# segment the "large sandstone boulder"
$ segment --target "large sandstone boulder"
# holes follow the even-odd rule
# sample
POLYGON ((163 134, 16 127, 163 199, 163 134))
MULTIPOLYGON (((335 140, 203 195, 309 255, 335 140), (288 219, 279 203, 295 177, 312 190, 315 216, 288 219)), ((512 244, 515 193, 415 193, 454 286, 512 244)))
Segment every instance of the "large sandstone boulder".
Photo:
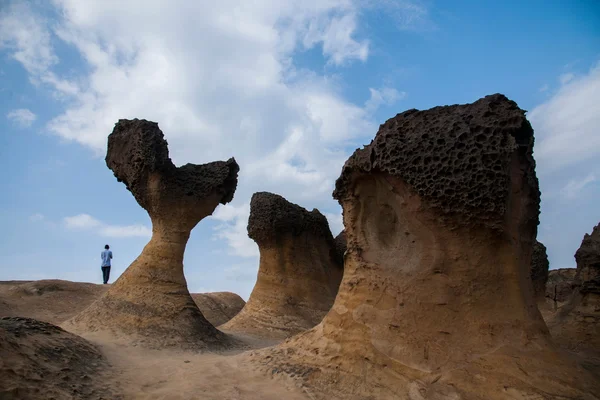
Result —
POLYGON ((256 284, 245 306, 240 313, 221 327, 222 329, 261 337, 282 338, 313 327, 320 322, 332 305, 338 289, 342 274, 342 267, 336 260, 334 242, 326 217, 315 209, 310 212, 278 195, 265 192, 253 194, 248 225, 248 235, 257 243, 260 253, 260 264, 256 284))
POLYGON ((573 351, 581 353, 587 357, 595 359, 595 363, 600 373, 600 223, 593 230, 591 234, 585 234, 581 245, 575 254, 577 269, 575 279, 575 287, 568 300, 557 312, 555 316, 548 322, 553 338, 561 345, 573 351))
POLYGON ((572 360, 563 358, 555 350, 534 299, 530 268, 538 221, 540 196, 533 157, 533 131, 522 109, 502 95, 496 94, 481 99, 472 104, 437 107, 426 111, 408 110, 385 122, 370 145, 356 151, 345 164, 333 194, 342 206, 347 243, 343 280, 332 309, 319 325, 273 348, 257 351, 251 358, 270 370, 299 377, 316 398, 372 399, 538 399, 589 398, 600 395, 599 384, 572 360))
POLYGON ((55 399, 122 399, 110 379, 110 365, 95 346, 84 339, 51 324, 28 318, 12 317, 0 318, 0 399, 23 399, 38 400, 55 399))
POLYGON ((236 187, 239 168, 234 159, 200 165, 188 164, 176 168, 169 157, 167 143, 157 124, 148 120, 119 120, 109 137, 106 162, 119 181, 123 181, 137 201, 148 213, 152 221, 153 231, 152 238, 139 256, 100 299, 66 323, 69 328, 78 331, 107 331, 114 338, 153 347, 174 346, 188 348, 204 348, 208 346, 223 346, 227 337, 213 327, 203 316, 188 291, 183 271, 183 261, 184 251, 191 231, 199 221, 212 213, 219 203, 224 204, 232 200, 236 187))

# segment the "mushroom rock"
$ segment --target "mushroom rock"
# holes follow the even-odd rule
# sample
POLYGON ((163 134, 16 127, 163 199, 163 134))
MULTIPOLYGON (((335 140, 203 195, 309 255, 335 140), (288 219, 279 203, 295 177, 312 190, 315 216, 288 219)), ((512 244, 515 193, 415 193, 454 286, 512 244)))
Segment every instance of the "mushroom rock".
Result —
POLYGON ((559 309, 553 319, 547 322, 554 339, 562 346, 568 349, 582 354, 587 357, 595 358, 596 367, 600 373, 600 223, 593 228, 592 234, 585 234, 581 245, 575 254, 577 266, 576 274, 574 279, 576 286, 566 303, 559 309))
POLYGON ((250 207, 250 214, 247 228, 249 237, 257 243, 260 253, 260 264, 255 286, 244 308, 232 319, 220 327, 224 330, 243 333, 262 337, 283 338, 313 327, 320 322, 332 305, 340 283, 343 269, 336 261, 334 242, 326 217, 315 208, 310 212, 278 195, 260 191, 252 196, 250 207))
POLYGON ((554 348, 534 298, 530 274, 531 259, 538 223, 540 197, 533 155, 533 130, 522 109, 504 96, 496 93, 470 104, 436 107, 426 111, 408 110, 385 122, 370 145, 355 151, 344 166, 332 196, 342 205, 348 248, 345 258, 343 279, 333 306, 319 325, 280 344, 247 356, 263 368, 302 377, 303 385, 326 398, 477 399, 538 398, 574 398, 600 394, 597 382, 573 360, 562 358, 554 348))
POLYGON ((233 158, 201 165, 187 164, 177 168, 169 158, 168 145, 157 123, 144 120, 122 120, 118 121, 108 139, 106 162, 118 180, 124 183, 140 205, 148 212, 152 222, 152 237, 139 256, 127 269, 103 296, 64 325, 75 331, 109 331, 113 337, 149 347, 175 346, 185 348, 205 348, 209 346, 223 347, 229 339, 215 328, 205 319, 189 293, 183 271, 183 261, 184 251, 191 231, 199 221, 211 214, 218 205, 231 202, 236 188, 239 167, 233 158))

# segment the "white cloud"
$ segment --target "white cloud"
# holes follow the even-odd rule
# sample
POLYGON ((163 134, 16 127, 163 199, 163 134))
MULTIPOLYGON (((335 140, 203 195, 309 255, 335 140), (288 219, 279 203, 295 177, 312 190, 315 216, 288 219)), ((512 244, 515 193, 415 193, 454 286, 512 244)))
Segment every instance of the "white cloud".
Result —
POLYGON ((11 120, 14 124, 22 128, 30 127, 37 118, 36 114, 35 114, 28 109, 16 109, 11 111, 6 115, 7 119, 11 120))
MULTIPOLYGON (((357 0, 261 0, 251 3, 239 1, 135 0, 124 2, 83 2, 75 0, 53 0, 59 19, 50 23, 24 6, 4 17, 18 34, 10 34, 2 44, 13 49, 13 56, 22 63, 32 78, 50 88, 65 101, 65 110, 48 124, 49 130, 62 138, 80 143, 100 155, 105 152, 106 138, 119 118, 144 118, 158 122, 166 136, 174 163, 201 163, 234 156, 241 167, 239 184, 233 203, 217 209, 213 217, 223 222, 215 232, 216 237, 227 241, 235 254, 250 258, 258 255, 256 244, 247 237, 248 201, 253 192, 264 190, 277 193, 308 209, 315 207, 330 215, 337 215, 340 206, 330 198, 334 183, 351 151, 370 140, 379 126, 373 116, 379 107, 401 100, 407 94, 390 87, 373 88, 365 105, 354 104, 343 98, 335 75, 322 75, 323 65, 312 71, 295 65, 295 56, 304 50, 318 48, 322 53, 329 70, 368 60, 369 40, 358 33, 359 18, 365 6, 371 10, 378 6, 372 2, 357 0), (54 67, 61 61, 52 48, 57 41, 77 51, 87 65, 85 76, 62 76, 54 67), (24 39, 29 28, 36 39, 24 39)), ((381 3, 404 28, 415 27, 427 19, 427 9, 415 2, 381 3)), ((82 220, 78 223, 87 223, 103 234, 117 235, 99 220, 82 220)), ((128 235, 147 233, 144 228, 118 227, 128 235)))
POLYGON ((43 214, 39 213, 36 213, 29 216, 29 221, 33 222, 37 222, 42 221, 46 218, 45 217, 43 214))
POLYGON ((572 73, 565 73, 561 75, 560 74, 559 80, 562 85, 564 85, 568 83, 574 79, 575 75, 572 73))
POLYGON ((539 91, 542 92, 547 92, 549 89, 550 88, 548 84, 545 84, 541 87, 540 87, 539 91))
POLYGON ((135 237, 150 237, 152 233, 151 229, 144 225, 126 225, 126 226, 106 224, 87 214, 79 214, 74 216, 64 218, 65 225, 68 229, 75 230, 84 230, 95 231, 100 235, 106 237, 118 238, 135 237))
POLYGON ((528 115, 536 134, 535 156, 539 166, 538 172, 544 174, 552 172, 567 166, 585 162, 591 159, 600 157, 600 136, 597 131, 600 124, 600 62, 586 74, 581 76, 575 76, 566 83, 551 97, 544 103, 534 108, 528 115))
POLYGON ((337 214, 329 213, 324 213, 328 221, 329 225, 331 231, 333 236, 336 237, 344 228, 343 223, 343 219, 341 211, 337 214))
POLYGON ((595 174, 590 174, 585 177, 586 178, 580 179, 571 180, 562 188, 561 192, 564 197, 571 199, 576 198, 585 187, 590 184, 597 181, 595 174))

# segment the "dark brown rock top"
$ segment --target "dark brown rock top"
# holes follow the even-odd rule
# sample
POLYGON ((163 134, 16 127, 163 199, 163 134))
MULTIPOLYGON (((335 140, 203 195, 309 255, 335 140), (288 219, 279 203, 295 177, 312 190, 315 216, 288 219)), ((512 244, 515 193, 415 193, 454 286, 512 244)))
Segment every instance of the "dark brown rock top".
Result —
POLYGON ((276 240, 281 234, 290 234, 297 236, 305 232, 324 237, 327 240, 333 242, 333 238, 326 217, 316 209, 309 211, 298 205, 292 203, 288 201, 283 197, 279 195, 267 192, 258 192, 253 194, 250 206, 250 214, 247 228, 249 237, 254 240, 257 244, 262 245, 270 243, 276 240))
POLYGON ((576 279, 581 282, 581 293, 592 292, 600 294, 600 223, 594 227, 591 234, 585 234, 580 247, 575 254, 575 258, 577 263, 577 275, 576 279))
POLYGON ((454 222, 461 225, 484 224, 495 229, 501 226, 507 208, 511 178, 511 164, 517 151, 524 177, 530 188, 531 201, 535 209, 531 217, 537 226, 539 211, 539 192, 533 156, 533 129, 525 117, 525 112, 502 94, 494 94, 482 98, 471 104, 442 106, 423 111, 412 109, 397 115, 381 125, 375 139, 362 149, 357 149, 344 166, 333 195, 339 202, 351 193, 352 181, 355 173, 384 173, 400 178, 412 187, 430 206, 446 217, 453 217, 454 222))
POLYGON ((531 263, 531 270, 530 272, 534 290, 534 297, 545 297, 546 287, 546 283, 548 279, 549 263, 546 248, 543 244, 536 240, 533 244, 533 249, 531 263))
POLYGON ((174 165, 169 157, 168 144, 157 123, 145 120, 135 119, 131 120, 121 119, 116 124, 108 139, 108 146, 106 158, 106 164, 114 173, 118 180, 124 182, 126 186, 133 194, 142 207, 148 210, 152 206, 149 194, 149 179, 156 174, 160 178, 161 192, 160 198, 168 200, 180 198, 189 198, 198 200, 208 197, 216 191, 220 197, 220 203, 225 204, 232 200, 237 184, 237 175, 239 167, 234 158, 224 161, 218 161, 200 165, 188 164, 178 167, 174 165))

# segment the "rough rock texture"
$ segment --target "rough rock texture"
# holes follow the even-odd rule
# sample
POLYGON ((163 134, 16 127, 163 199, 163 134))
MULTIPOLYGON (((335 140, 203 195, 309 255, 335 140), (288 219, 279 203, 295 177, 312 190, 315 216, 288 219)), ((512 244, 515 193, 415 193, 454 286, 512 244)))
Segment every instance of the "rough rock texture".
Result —
POLYGON ((107 290, 109 285, 99 285, 95 284, 51 279, 53 280, 25 281, 0 281, 0 299, 6 306, 0 306, 0 317, 11 316, 20 316, 32 318, 53 324, 60 324, 83 310, 96 300, 107 290))
POLYGON ((546 286, 546 298, 553 306, 554 310, 560 308, 571 296, 574 290, 580 286, 580 282, 576 281, 576 276, 577 268, 562 268, 562 269, 549 270, 546 286))
POLYGON ((100 399, 120 399, 121 397, 115 392, 116 388, 104 383, 110 371, 110 367, 96 347, 82 338, 67 332, 56 326, 29 318, 5 317, 0 319, 0 399, 100 399))
POLYGON ((199 221, 212 213, 219 203, 224 204, 232 200, 237 183, 238 166, 234 159, 200 165, 188 164, 176 168, 169 158, 167 143, 157 124, 148 120, 130 120, 119 120, 109 137, 106 162, 119 181, 123 181, 139 203, 149 213, 153 227, 153 236, 141 254, 98 301, 65 324, 70 328, 79 331, 106 331, 127 341, 151 347, 174 346, 188 348, 204 348, 208 346, 222 346, 227 338, 206 320, 189 294, 183 271, 183 254, 191 231, 199 221))
POLYGON ((553 338, 562 346, 585 356, 593 360, 600 374, 600 223, 593 230, 591 234, 585 234, 582 244, 575 254, 577 269, 575 280, 577 286, 564 306, 560 308, 553 319, 548 322, 553 338))
POLYGON ((438 107, 425 111, 409 110, 385 122, 370 145, 350 156, 337 182, 334 196, 342 206, 348 244, 343 279, 333 307, 319 325, 275 347, 255 352, 250 358, 272 372, 299 376, 314 398, 375 399, 540 399, 591 398, 600 396, 599 383, 574 361, 561 357, 553 345, 534 299, 530 273, 531 257, 537 229, 540 197, 533 156, 533 131, 521 108, 500 94, 485 97, 472 104, 438 107))
POLYGON ((347 247, 347 241, 346 237, 345 230, 343 230, 335 237, 334 241, 337 261, 340 265, 343 265, 344 255, 346 251, 347 247))
POLYGON ((198 307, 206 319, 214 326, 218 326, 228 321, 240 312, 246 302, 237 294, 230 292, 212 292, 210 293, 193 293, 191 294, 198 307))
POLYGON ((256 284, 245 306, 239 314, 220 328, 225 330, 263 337, 286 337, 314 326, 320 321, 330 308, 336 295, 343 269, 336 261, 334 242, 326 217, 315 209, 310 212, 299 206, 289 202, 279 195, 264 192, 254 193, 251 202, 251 209, 248 224, 248 235, 258 244, 260 252, 260 264, 256 284))
POLYGON ((531 260, 531 277, 535 298, 538 303, 545 302, 546 284, 548 279, 549 267, 549 263, 546 248, 544 245, 536 240, 533 244, 533 250, 531 260))

